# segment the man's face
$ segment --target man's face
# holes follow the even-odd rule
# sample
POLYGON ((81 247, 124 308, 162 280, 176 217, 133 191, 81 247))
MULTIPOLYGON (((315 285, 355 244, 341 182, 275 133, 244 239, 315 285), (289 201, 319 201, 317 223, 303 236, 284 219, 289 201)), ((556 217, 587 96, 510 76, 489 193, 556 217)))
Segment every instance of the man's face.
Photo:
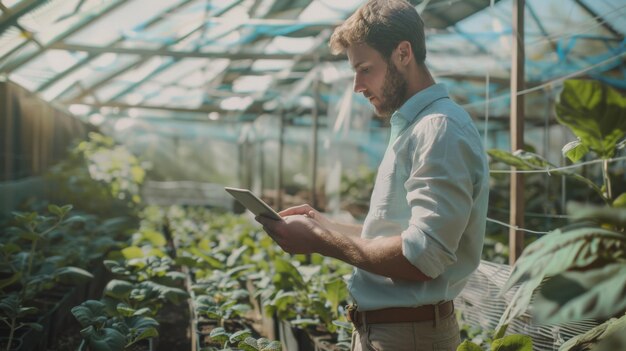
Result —
POLYGON ((388 117, 403 104, 407 96, 407 80, 391 61, 385 60, 377 50, 366 44, 358 44, 352 46, 347 49, 347 55, 352 66, 355 71, 354 86, 354 91, 358 93, 362 93, 374 107, 378 116, 383 117, 388 117))

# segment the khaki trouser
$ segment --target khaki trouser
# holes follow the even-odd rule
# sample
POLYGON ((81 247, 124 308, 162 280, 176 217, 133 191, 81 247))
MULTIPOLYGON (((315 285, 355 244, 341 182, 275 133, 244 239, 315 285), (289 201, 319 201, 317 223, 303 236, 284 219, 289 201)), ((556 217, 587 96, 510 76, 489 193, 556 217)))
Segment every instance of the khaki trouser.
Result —
POLYGON ((362 325, 353 331, 351 351, 455 351, 460 342, 460 334, 455 314, 453 311, 451 314, 440 319, 438 315, 434 321, 430 321, 410 323, 400 323, 368 324, 366 320, 362 325))

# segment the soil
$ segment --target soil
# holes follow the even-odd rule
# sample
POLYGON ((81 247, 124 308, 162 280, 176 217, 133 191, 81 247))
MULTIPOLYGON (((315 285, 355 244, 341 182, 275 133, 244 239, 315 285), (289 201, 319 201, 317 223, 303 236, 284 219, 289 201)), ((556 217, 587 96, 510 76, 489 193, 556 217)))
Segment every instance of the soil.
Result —
POLYGON ((73 321, 69 323, 58 336, 57 335, 55 344, 50 347, 48 347, 47 351, 58 351, 77 350, 80 345, 82 338, 80 334, 81 329, 77 321, 73 321))
POLYGON ((157 317, 159 324, 159 335, 156 350, 157 351, 191 350, 191 336, 189 310, 187 304, 176 305, 166 304, 160 311, 157 317))

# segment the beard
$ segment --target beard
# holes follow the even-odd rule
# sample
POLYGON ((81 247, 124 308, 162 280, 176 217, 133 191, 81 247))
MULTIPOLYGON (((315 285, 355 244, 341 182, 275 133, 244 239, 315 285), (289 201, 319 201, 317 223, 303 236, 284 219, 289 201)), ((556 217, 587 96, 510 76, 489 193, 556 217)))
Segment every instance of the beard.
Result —
POLYGON ((380 117, 385 118, 390 117, 392 113, 402 106, 405 101, 407 93, 407 86, 408 84, 406 78, 401 74, 393 63, 394 62, 389 62, 385 79, 383 83, 382 92, 381 103, 376 109, 376 114, 380 117))

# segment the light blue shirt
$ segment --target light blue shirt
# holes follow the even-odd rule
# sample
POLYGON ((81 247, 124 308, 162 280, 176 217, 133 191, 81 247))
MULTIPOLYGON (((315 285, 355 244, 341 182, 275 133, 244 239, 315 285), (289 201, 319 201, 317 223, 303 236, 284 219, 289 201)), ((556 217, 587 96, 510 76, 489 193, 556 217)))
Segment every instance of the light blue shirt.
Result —
POLYGON ((452 300, 460 293, 470 275, 479 264, 483 245, 488 200, 489 182, 488 164, 479 134, 469 115, 448 97, 447 89, 441 84, 435 84, 419 92, 406 101, 391 117, 392 125, 400 125, 399 134, 391 141, 379 167, 370 203, 370 208, 364 224, 361 236, 368 239, 401 235, 403 255, 422 272, 433 279, 423 282, 395 280, 356 268, 349 282, 350 294, 362 311, 392 307, 412 307, 452 300))

